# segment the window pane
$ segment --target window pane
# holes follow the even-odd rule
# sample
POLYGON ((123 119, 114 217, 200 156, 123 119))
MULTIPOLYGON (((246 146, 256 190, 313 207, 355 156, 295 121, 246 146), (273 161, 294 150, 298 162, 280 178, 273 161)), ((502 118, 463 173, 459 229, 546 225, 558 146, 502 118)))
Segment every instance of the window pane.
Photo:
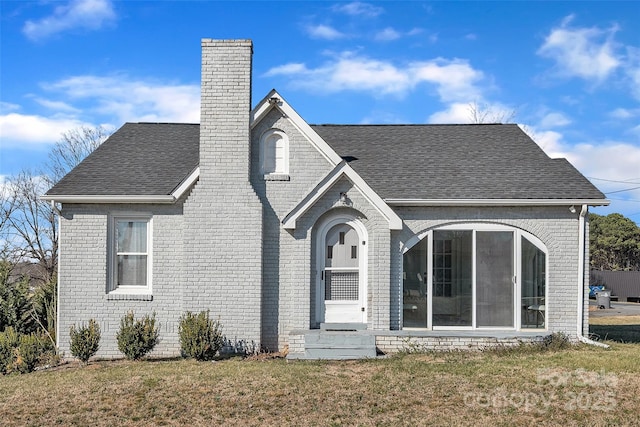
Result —
POLYGON ((359 267, 357 258, 352 258, 352 246, 357 246, 359 241, 358 235, 355 229, 346 224, 338 224, 330 229, 326 236, 326 242, 328 247, 332 247, 331 258, 327 257, 325 261, 325 267, 338 268, 355 268, 359 267))
POLYGON ((433 326, 472 326, 472 231, 434 231, 433 236, 434 242, 433 301, 432 305, 433 313, 433 326), (441 267, 435 267, 436 260, 440 263, 441 267))
POLYGON ((522 242, 521 265, 522 263, 521 282, 522 307, 521 322, 521 328, 541 328, 545 327, 545 316, 546 312, 545 293, 546 257, 545 253, 529 241, 523 237, 522 242))
POLYGON ((513 311, 514 304, 513 263, 514 240, 512 232, 480 232, 476 232, 476 323, 479 327, 490 326, 513 327, 514 320, 513 311))
POLYGON ((117 257, 118 271, 117 286, 147 286, 147 255, 121 255, 117 257))
POLYGON ((427 253, 427 239, 423 239, 404 254, 403 261, 403 327, 419 327, 423 328, 427 327, 427 253))
POLYGON ((147 253, 147 221, 117 221, 117 253, 147 253))

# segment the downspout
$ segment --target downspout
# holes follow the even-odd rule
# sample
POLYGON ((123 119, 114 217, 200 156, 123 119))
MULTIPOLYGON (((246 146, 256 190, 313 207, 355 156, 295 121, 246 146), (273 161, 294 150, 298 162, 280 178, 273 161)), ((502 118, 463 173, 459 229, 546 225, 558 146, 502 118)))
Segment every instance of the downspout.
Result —
POLYGON ((56 351, 59 351, 60 333, 60 259, 61 255, 60 251, 61 245, 61 211, 57 207, 53 199, 50 201, 52 209, 58 216, 58 249, 57 275, 56 292, 56 342, 55 344, 57 348, 56 351))
POLYGON ((584 293, 585 285, 584 281, 585 273, 585 257, 586 229, 586 223, 585 218, 588 211, 588 206, 583 203, 579 216, 579 238, 578 247, 579 251, 578 266, 578 296, 577 319, 577 339, 583 343, 609 349, 609 345, 591 340, 583 335, 584 317, 584 293))

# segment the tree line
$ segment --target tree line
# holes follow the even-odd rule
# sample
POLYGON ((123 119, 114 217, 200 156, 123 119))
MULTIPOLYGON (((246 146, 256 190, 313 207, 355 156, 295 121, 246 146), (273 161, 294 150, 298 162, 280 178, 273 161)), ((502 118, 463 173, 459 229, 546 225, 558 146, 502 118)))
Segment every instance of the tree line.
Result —
POLYGON ((640 270, 640 227, 630 219, 618 213, 614 213, 604 216, 591 213, 589 217, 590 266, 592 270, 636 271, 640 270))

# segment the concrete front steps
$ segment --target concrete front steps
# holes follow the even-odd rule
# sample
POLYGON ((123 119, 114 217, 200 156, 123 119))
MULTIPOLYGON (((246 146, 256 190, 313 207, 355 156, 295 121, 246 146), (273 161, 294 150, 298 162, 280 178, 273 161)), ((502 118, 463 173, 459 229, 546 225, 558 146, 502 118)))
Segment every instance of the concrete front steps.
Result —
POLYGON ((343 360, 369 358, 375 358, 377 354, 376 347, 376 337, 372 334, 362 333, 366 328, 366 324, 356 324, 340 323, 326 324, 322 323, 320 329, 301 331, 304 341, 304 352, 290 353, 287 359, 326 360, 343 360))

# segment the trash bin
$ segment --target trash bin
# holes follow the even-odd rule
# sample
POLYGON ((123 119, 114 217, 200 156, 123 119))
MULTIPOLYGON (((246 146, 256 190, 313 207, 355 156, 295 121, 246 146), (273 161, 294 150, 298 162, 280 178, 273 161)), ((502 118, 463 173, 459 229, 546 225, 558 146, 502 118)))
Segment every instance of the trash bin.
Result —
POLYGON ((596 302, 599 308, 603 309, 607 309, 611 308, 610 303, 611 292, 608 290, 602 290, 597 292, 596 297, 596 302))

